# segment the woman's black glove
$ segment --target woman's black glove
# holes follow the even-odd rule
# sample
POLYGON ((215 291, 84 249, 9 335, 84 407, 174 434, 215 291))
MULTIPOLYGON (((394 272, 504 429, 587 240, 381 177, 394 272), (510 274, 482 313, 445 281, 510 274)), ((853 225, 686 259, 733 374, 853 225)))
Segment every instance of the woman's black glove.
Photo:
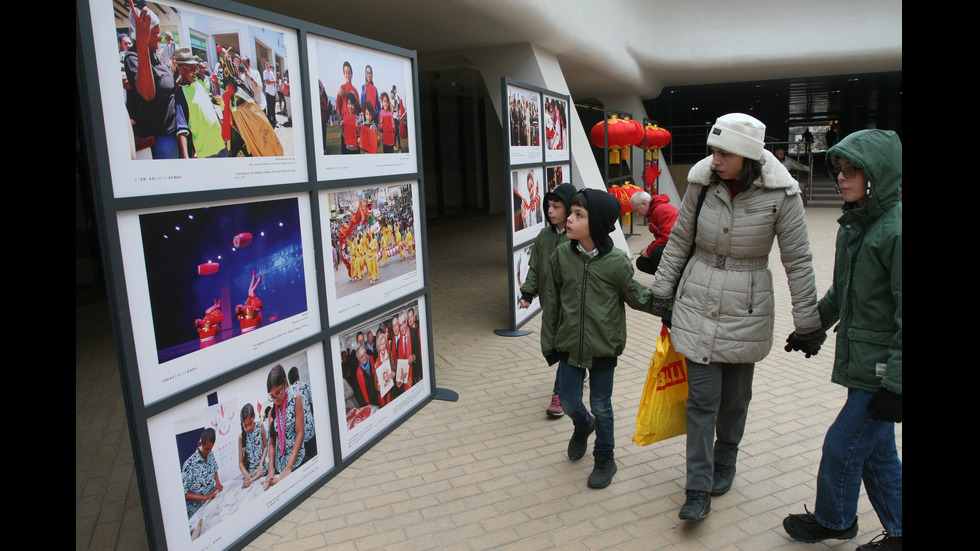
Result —
POLYGON ((889 422, 902 423, 902 395, 897 394, 884 388, 880 388, 872 397, 868 405, 868 410, 871 414, 872 419, 889 422))
POLYGON ((785 349, 787 352, 798 351, 804 352, 806 359, 816 355, 827 336, 826 331, 822 329, 817 330, 809 333, 802 334, 795 332, 791 333, 787 339, 785 349))

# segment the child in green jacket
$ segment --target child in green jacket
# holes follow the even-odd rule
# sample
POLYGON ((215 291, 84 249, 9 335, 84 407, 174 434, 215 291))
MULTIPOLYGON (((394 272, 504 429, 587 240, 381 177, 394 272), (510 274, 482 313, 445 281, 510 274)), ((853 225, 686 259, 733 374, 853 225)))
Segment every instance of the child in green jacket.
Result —
MULTIPOLYGON (((806 542, 854 538, 858 531, 857 506, 862 483, 885 532, 857 550, 902 550, 902 465, 895 443, 895 423, 902 423, 902 335, 902 143, 895 132, 875 129, 853 132, 827 152, 827 165, 836 176, 838 188, 845 202, 837 236, 833 284, 818 305, 823 328, 836 330, 836 349, 832 381, 848 388, 846 403, 825 436, 817 479, 814 512, 788 515, 782 524, 791 538, 806 542)), ((787 340, 786 351, 799 350, 811 356, 819 351, 794 333, 787 340)))
MULTIPOLYGON (((570 208, 570 201, 576 190, 571 183, 565 183, 558 186, 552 191, 545 194, 544 198, 547 209, 548 226, 544 227, 535 240, 531 250, 530 261, 530 267, 524 283, 521 287, 520 307, 524 309, 529 307, 535 296, 539 294, 539 274, 550 270, 550 259, 557 246, 568 239, 565 233, 565 226, 570 208)), ((556 373, 551 402, 546 411, 547 415, 557 418, 563 415, 559 394, 559 376, 556 368, 556 373)))
POLYGON ((568 448, 568 458, 574 461, 584 457, 590 433, 597 433, 594 448, 595 466, 587 484, 592 488, 603 488, 609 485, 617 469, 613 456, 614 432, 612 404, 613 372, 626 341, 625 304, 635 309, 651 312, 651 292, 633 278, 634 270, 627 254, 614 247, 610 234, 620 213, 620 202, 608 192, 587 188, 576 193, 571 202, 571 213, 566 223, 567 241, 557 247, 551 259, 551 268, 542 284, 541 302, 544 310, 541 331, 542 352, 550 363, 559 362, 559 390, 561 402, 575 426, 568 448), (589 373, 591 413, 582 402, 586 369, 589 373))

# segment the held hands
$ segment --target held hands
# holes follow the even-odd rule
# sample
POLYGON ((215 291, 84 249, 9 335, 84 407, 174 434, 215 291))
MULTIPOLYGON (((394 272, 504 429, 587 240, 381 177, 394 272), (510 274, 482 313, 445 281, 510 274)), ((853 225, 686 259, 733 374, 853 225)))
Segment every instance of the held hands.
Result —
POLYGON ((673 304, 673 297, 662 298, 653 296, 651 300, 652 313, 656 316, 664 317, 673 304))
POLYGON ((871 414, 872 419, 889 422, 902 423, 902 395, 897 394, 884 388, 880 388, 872 397, 868 405, 868 410, 871 414))
POLYGON ((822 329, 817 330, 809 333, 801 334, 795 331, 789 335, 786 340, 787 344, 784 349, 788 352, 799 351, 804 352, 806 358, 817 355, 821 346, 826 339, 826 331, 822 329))

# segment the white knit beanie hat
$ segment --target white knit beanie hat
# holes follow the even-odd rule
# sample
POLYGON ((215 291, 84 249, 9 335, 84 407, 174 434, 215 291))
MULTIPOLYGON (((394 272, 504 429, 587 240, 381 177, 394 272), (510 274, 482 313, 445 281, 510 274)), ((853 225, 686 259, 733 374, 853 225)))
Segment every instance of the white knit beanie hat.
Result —
POLYGON ((763 155, 765 132, 766 127, 762 122, 751 116, 741 113, 731 113, 719 117, 711 130, 707 139, 707 144, 751 160, 760 160, 763 155))

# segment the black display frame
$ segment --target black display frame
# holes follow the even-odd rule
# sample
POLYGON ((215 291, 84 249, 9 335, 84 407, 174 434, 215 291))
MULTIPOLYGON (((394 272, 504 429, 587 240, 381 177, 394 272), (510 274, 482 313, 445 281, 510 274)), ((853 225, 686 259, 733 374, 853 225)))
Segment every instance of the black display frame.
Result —
MULTIPOLYGON (((271 514, 241 534, 220 543, 220 547, 236 549, 244 547, 436 397, 430 284, 428 270, 424 271, 420 287, 331 327, 326 306, 325 280, 321 269, 316 269, 316 298, 319 304, 319 329, 311 334, 149 403, 144 400, 137 360, 133 318, 123 263, 143 260, 124 257, 117 218, 120 213, 157 208, 295 194, 308 194, 315 266, 323 267, 325 258, 318 193, 337 188, 387 184, 409 180, 417 182, 419 209, 416 249, 419 262, 429 266, 419 116, 419 89, 417 52, 227 0, 178 0, 150 5, 199 7, 295 31, 299 71, 290 78, 292 108, 307 111, 312 101, 308 35, 314 35, 405 58, 411 62, 412 116, 415 151, 415 171, 327 180, 317 180, 312 126, 320 118, 308 111, 301 126, 294 127, 294 132, 303 132, 306 176, 302 181, 118 197, 113 190, 105 108, 102 98, 96 40, 89 0, 76 1, 76 65, 79 129, 85 148, 88 173, 92 186, 111 320, 137 478, 149 546, 154 549, 178 547, 178 542, 167 542, 147 423, 152 417, 273 363, 317 346, 322 350, 329 416, 329 433, 318 428, 317 435, 330 440, 333 466, 280 505, 271 514), (344 458, 340 453, 331 344, 332 337, 399 304, 414 300, 424 301, 426 325, 424 338, 429 352, 424 368, 430 385, 425 394, 401 411, 399 416, 344 458)), ((103 0, 120 10, 129 2, 103 0)))
MULTIPOLYGON (((503 149, 506 158, 504 195, 504 203, 507 207, 507 228, 508 278, 509 282, 508 291, 510 326, 508 330, 498 329, 494 330, 495 334, 502 336, 521 336, 529 333, 519 329, 541 311, 540 305, 528 307, 528 312, 521 315, 519 304, 520 296, 517 284, 517 268, 515 257, 520 250, 532 246, 537 236, 537 232, 519 239, 515 237, 514 221, 511 217, 513 210, 512 174, 516 171, 525 170, 540 170, 543 188, 547 186, 546 178, 548 169, 567 165, 569 169, 568 183, 574 183, 572 176, 573 158, 571 151, 571 132, 564 148, 568 150, 567 158, 548 160, 547 138, 544 134, 542 122, 544 115, 545 95, 563 101, 566 105, 566 122, 570 116, 571 96, 503 76, 501 80, 501 98, 503 149), (539 109, 538 133, 540 140, 540 159, 529 162, 513 162, 510 135, 511 119, 509 105, 509 95, 512 88, 531 92, 537 95, 539 109)), ((544 224, 542 228, 547 226, 547 211, 543 209, 544 224)), ((542 198, 547 189, 540 194, 542 198)))

